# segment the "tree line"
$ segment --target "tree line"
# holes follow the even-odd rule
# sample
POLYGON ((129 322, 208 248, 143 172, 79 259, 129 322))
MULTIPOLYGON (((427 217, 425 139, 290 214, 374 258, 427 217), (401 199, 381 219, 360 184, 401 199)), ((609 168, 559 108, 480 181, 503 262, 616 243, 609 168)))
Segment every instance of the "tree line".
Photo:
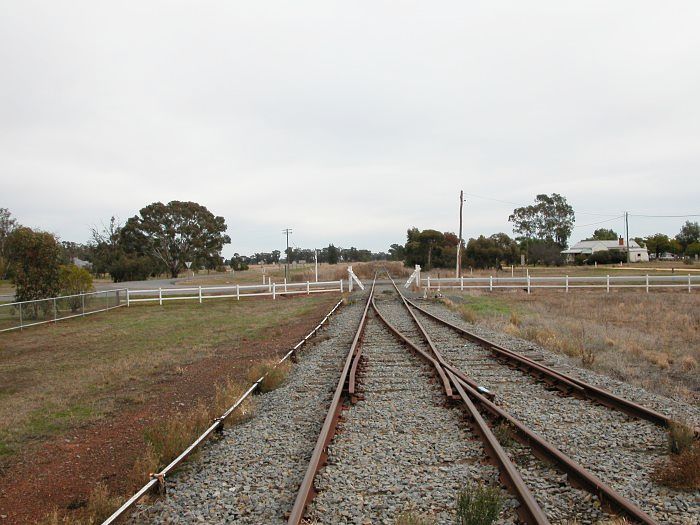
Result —
MULTIPOLYGON (((462 268, 499 268, 504 265, 519 264, 523 255, 527 264, 550 265, 560 265, 564 263, 561 251, 566 249, 574 228, 575 218, 574 210, 564 196, 554 193, 550 195, 536 195, 534 204, 514 209, 507 220, 513 224, 514 239, 502 232, 470 239, 466 243, 462 242, 461 263, 462 268)), ((389 249, 389 259, 403 262, 409 267, 418 264, 426 270, 437 267, 444 268, 456 268, 459 239, 454 232, 442 232, 432 229, 420 230, 413 227, 408 229, 405 244, 392 244, 389 249)), ((635 241, 657 257, 667 252, 680 256, 693 257, 700 254, 700 227, 697 222, 686 221, 677 235, 673 237, 660 233, 643 238, 635 237, 635 241)), ((610 262, 626 259, 626 255, 613 252, 600 252, 590 256, 578 257, 577 263, 610 262)), ((587 240, 617 240, 620 236, 612 229, 600 228, 587 240)))
POLYGON ((316 260, 320 263, 337 264, 341 262, 363 262, 387 260, 391 257, 385 252, 375 252, 365 249, 359 249, 354 247, 344 248, 329 244, 329 246, 319 249, 314 249, 291 247, 285 250, 285 258, 282 257, 282 252, 278 251, 256 253, 250 256, 242 255, 235 253, 233 257, 225 262, 235 270, 246 270, 250 265, 265 264, 278 264, 287 259, 291 263, 305 262, 310 263, 316 260))
POLYGON ((54 296, 66 291, 61 284, 61 267, 70 265, 75 257, 89 262, 94 274, 109 274, 115 282, 143 279, 166 272, 174 277, 189 264, 195 267, 215 268, 224 264, 220 253, 224 245, 230 243, 224 218, 213 214, 202 205, 192 202, 171 201, 167 204, 157 202, 144 207, 123 225, 113 217, 106 226, 91 229, 92 239, 87 243, 61 242, 55 235, 19 225, 7 209, 0 209, 0 278, 9 279, 15 284, 17 301, 54 296))

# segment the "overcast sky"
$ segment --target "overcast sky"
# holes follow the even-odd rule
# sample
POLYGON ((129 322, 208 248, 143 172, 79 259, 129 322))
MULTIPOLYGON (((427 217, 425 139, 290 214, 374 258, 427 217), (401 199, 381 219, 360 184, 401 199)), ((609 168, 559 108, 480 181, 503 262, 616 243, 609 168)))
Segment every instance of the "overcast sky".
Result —
MULTIPOLYGON (((506 219, 515 205, 530 204, 537 193, 562 193, 575 208, 574 242, 602 226, 622 231, 622 219, 588 226, 629 212, 643 215, 700 214, 700 2, 603 1, 493 2, 309 2, 43 1, 5 0, 0 8, 0 207, 8 207, 22 224, 55 232, 65 240, 86 241, 91 227, 115 215, 125 220, 153 201, 194 200, 226 218, 232 242, 225 255, 283 248, 282 228, 291 227, 293 244, 304 248, 333 243, 385 251, 392 242, 404 242, 408 226, 457 231, 458 190, 466 191, 465 237, 512 230, 506 219)), ((677 232, 685 218, 632 217, 630 235, 677 232)))

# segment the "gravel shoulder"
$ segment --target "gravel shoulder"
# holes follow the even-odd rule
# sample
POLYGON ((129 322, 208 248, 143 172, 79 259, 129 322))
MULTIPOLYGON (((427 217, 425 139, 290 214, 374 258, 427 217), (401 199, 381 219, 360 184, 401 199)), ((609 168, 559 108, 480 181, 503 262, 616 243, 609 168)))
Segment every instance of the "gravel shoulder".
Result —
MULTIPOLYGON (((655 465, 667 456, 667 432, 648 422, 637 420, 601 406, 550 391, 525 374, 498 364, 487 351, 427 317, 418 314, 444 356, 482 385, 496 393, 497 402, 512 414, 632 501, 661 523, 697 524, 700 513, 700 494, 673 490, 652 482, 650 475, 655 465)), ((433 313, 486 338, 537 359, 552 367, 677 418, 697 423, 700 415, 696 408, 640 389, 578 367, 569 360, 523 340, 467 323, 443 305, 425 301, 420 304, 433 313)))
POLYGON ((222 438, 205 446, 200 454, 169 480, 167 496, 150 505, 143 504, 131 518, 131 523, 205 523, 284 524, 302 479, 346 355, 349 349, 364 306, 359 296, 353 303, 340 309, 318 335, 316 343, 303 349, 286 382, 274 392, 256 396, 254 416, 246 422, 226 429, 222 438))

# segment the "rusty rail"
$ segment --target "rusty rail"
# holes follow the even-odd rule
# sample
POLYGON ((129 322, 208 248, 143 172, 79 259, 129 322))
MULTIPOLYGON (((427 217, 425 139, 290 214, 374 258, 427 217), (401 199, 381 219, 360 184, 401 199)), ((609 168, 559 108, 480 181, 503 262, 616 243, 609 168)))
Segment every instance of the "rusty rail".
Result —
MULTIPOLYGON (((327 457, 327 448, 333 438, 342 407, 342 398, 350 377, 351 368, 357 369, 357 364, 353 362, 356 356, 359 362, 359 347, 366 323, 367 313, 373 297, 375 283, 373 282, 368 297, 354 340, 348 353, 326 417, 323 426, 319 435, 303 480, 301 484, 288 520, 289 525, 298 525, 303 519, 306 507, 315 495, 314 480, 316 474, 323 465, 327 457)), ((353 376, 353 386, 355 381, 353 376)))
MULTIPOLYGON (((515 467, 491 430, 472 402, 467 397, 462 397, 475 430, 479 434, 490 457, 497 465, 499 469, 501 480, 519 500, 521 504, 517 510, 519 517, 528 524, 535 525, 548 525, 549 521, 515 467)), ((440 377, 447 377, 458 385, 456 376, 449 371, 445 371, 443 365, 435 358, 418 347, 388 321, 381 313, 373 300, 372 305, 375 312, 380 319, 395 336, 414 350, 433 365, 440 377)), ((449 393, 448 398, 452 399, 454 397, 449 393)))
MULTIPOLYGON (((473 381, 467 382, 454 374, 447 372, 460 396, 467 406, 473 401, 497 419, 505 420, 515 429, 518 439, 521 443, 530 447, 535 455, 552 463, 566 473, 569 478, 592 494, 598 497, 602 504, 639 522, 648 525, 653 525, 657 523, 642 510, 558 449, 490 400, 477 389, 473 387, 473 381)), ((396 290, 431 350, 435 355, 440 355, 432 340, 420 322, 410 309, 409 303, 394 283, 396 290)), ((520 517, 531 524, 526 514, 520 517)), ((410 341, 402 336, 405 341, 410 341)))
MULTIPOLYGON (((121 517, 143 497, 154 490, 165 491, 165 481, 167 476, 208 438, 214 432, 222 429, 226 420, 259 386, 267 374, 265 374, 252 384, 242 396, 219 417, 215 419, 207 429, 176 458, 161 471, 155 474, 151 474, 151 479, 140 489, 125 502, 111 515, 101 525, 110 525, 115 522, 121 517)), ((276 366, 293 356, 309 339, 315 335, 342 304, 341 299, 314 329, 301 340, 279 360, 276 366)))
POLYGON ((669 417, 600 388, 536 362, 531 359, 460 327, 422 308, 410 300, 404 299, 407 303, 425 315, 444 325, 449 327, 476 343, 492 351, 497 356, 517 365, 519 369, 527 372, 534 377, 541 380, 545 379, 554 384, 563 384, 575 386, 569 392, 580 392, 584 396, 608 407, 619 411, 636 418, 646 420, 663 427, 668 427, 671 421, 669 417))

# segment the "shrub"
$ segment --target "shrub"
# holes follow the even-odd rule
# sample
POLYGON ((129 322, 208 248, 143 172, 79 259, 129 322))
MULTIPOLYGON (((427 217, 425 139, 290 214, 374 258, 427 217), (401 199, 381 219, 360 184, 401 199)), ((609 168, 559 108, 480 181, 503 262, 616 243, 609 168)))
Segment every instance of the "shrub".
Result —
POLYGON ((286 361, 278 365, 274 359, 254 365, 248 373, 248 379, 252 382, 256 381, 262 377, 264 377, 259 387, 259 391, 263 393, 269 392, 279 387, 285 380, 291 368, 290 362, 286 361))
POLYGON ((15 294, 17 302, 57 296, 60 289, 59 282, 59 272, 61 252, 60 247, 55 237, 51 234, 46 232, 34 231, 29 228, 21 227, 13 231, 8 238, 8 251, 13 270, 13 283, 16 288, 15 294))
MULTIPOLYGON (((74 265, 62 265, 59 270, 60 293, 64 295, 73 295, 91 291, 93 287, 93 282, 92 275, 86 269, 78 267, 74 265)), ((77 311, 82 305, 82 301, 81 297, 73 297, 69 299, 70 308, 73 312, 77 311)))
POLYGON ((470 323, 476 323, 477 319, 477 316, 473 309, 472 309, 468 306, 466 305, 462 307, 461 312, 462 318, 466 321, 470 323))
POLYGON ((498 487, 487 487, 480 483, 470 485, 461 490, 457 497, 457 525, 490 525, 494 523, 498 517, 503 504, 498 487))
POLYGON ((683 423, 675 421, 671 421, 669 428, 668 438, 669 452, 673 454, 679 454, 686 450, 690 449, 696 445, 693 429, 683 423))
POLYGON ((138 256, 121 256, 108 266, 108 271, 114 282, 119 282, 137 280, 145 280, 155 271, 155 267, 153 263, 148 257, 138 256))
POLYGON ((655 470, 652 473, 652 479, 661 484, 674 488, 692 490, 700 489, 700 444, 695 443, 692 447, 684 449, 678 454, 672 454, 670 458, 656 466, 655 470))

